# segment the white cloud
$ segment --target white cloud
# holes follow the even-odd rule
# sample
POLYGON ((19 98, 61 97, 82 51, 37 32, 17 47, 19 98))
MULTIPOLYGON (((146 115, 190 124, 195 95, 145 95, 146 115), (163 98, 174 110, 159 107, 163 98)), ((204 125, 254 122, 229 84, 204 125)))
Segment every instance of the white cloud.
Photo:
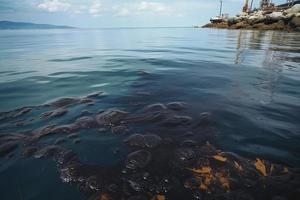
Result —
POLYGON ((69 3, 58 0, 48 0, 41 3, 36 6, 40 9, 45 10, 49 12, 64 12, 70 10, 71 6, 71 4, 69 3))
POLYGON ((144 1, 140 2, 137 6, 137 10, 142 11, 159 12, 164 12, 169 11, 169 8, 164 5, 164 4, 156 2, 149 2, 144 1))
POLYGON ((96 0, 94 1, 93 1, 88 11, 90 14, 96 17, 97 16, 103 11, 103 6, 101 2, 96 0))
POLYGON ((76 14, 81 14, 87 10, 87 6, 83 5, 79 5, 81 6, 73 7, 73 13, 76 14))
POLYGON ((142 1, 138 3, 130 3, 113 6, 113 10, 115 11, 117 16, 123 16, 136 15, 147 14, 164 15, 168 15, 172 12, 172 8, 162 3, 156 2, 142 1))
POLYGON ((128 16, 147 15, 158 16, 175 14, 176 7, 159 2, 155 1, 145 1, 147 0, 142 1, 125 3, 116 4, 115 2, 111 2, 104 0, 92 0, 85 3, 78 4, 79 1, 75 2, 70 0, 43 0, 43 2, 36 5, 38 9, 44 10, 51 13, 58 12, 64 12, 68 13, 72 15, 83 14, 87 14, 96 17, 107 14, 117 16, 128 16))
POLYGON ((118 9, 117 12, 117 16, 126 16, 130 15, 130 10, 128 8, 124 7, 122 9, 122 7, 118 9))
POLYGON ((75 15, 85 13, 88 9, 89 8, 85 5, 75 4, 71 4, 69 1, 65 0, 44 0, 44 2, 37 5, 37 8, 44 10, 48 12, 54 13, 55 12, 67 12, 72 15, 75 15))

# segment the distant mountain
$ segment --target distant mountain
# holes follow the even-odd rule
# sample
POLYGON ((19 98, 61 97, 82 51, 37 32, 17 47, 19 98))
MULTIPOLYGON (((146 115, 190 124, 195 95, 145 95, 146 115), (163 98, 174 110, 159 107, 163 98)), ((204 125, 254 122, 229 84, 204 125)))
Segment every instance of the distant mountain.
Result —
POLYGON ((72 29, 76 27, 64 26, 60 26, 45 24, 38 24, 22 22, 18 22, 4 21, 0 21, 0 29, 34 29, 72 29))

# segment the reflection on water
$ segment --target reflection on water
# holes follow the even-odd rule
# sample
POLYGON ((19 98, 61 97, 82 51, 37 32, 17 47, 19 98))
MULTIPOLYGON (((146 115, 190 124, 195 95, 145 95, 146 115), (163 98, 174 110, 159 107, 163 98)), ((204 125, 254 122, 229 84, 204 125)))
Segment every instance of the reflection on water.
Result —
POLYGON ((284 73, 285 68, 289 65, 285 64, 290 60, 295 60, 296 64, 299 57, 299 48, 298 43, 294 43, 297 41, 297 37, 295 38, 293 34, 291 35, 287 34, 284 32, 273 32, 251 31, 239 31, 237 38, 237 49, 236 53, 235 64, 247 64, 247 58, 252 58, 253 51, 260 52, 261 59, 257 59, 256 62, 257 66, 266 69, 268 72, 264 78, 260 80, 255 84, 258 88, 260 90, 264 92, 265 98, 261 100, 261 103, 266 104, 271 103, 273 99, 274 91, 279 84, 280 78, 284 73))
MULTIPOLYGON (((300 75, 299 60, 300 34, 282 32, 197 29, 185 29, 116 29, 94 30, 8 31, 0 32, 0 111, 0 155, 0 177, 1 199, 84 199, 86 196, 78 191, 96 190, 99 182, 111 189, 115 188, 120 198, 121 192, 115 187, 128 189, 126 199, 128 195, 140 193, 146 188, 148 195, 154 190, 173 199, 195 199, 207 193, 193 189, 186 197, 186 189, 192 189, 187 168, 193 168, 199 175, 199 162, 194 160, 201 158, 200 164, 215 162, 207 158, 218 152, 211 146, 215 146, 225 152, 216 158, 222 161, 226 157, 228 164, 219 168, 211 167, 215 174, 193 177, 193 180, 214 179, 222 182, 221 187, 205 182, 210 194, 218 194, 228 190, 226 169, 234 176, 241 167, 246 168, 239 185, 247 184, 252 181, 259 186, 257 180, 247 180, 259 178, 252 163, 237 156, 242 156, 254 161, 258 157, 265 159, 267 174, 272 175, 286 169, 269 163, 278 163, 292 168, 300 166, 300 129, 299 125, 300 111, 300 75), (129 146, 122 141, 131 135, 135 138, 129 146), (74 175, 70 172, 69 163, 76 164, 74 175), (142 169, 141 173, 130 171, 137 165, 142 169), (174 192, 174 187, 178 193, 169 196, 162 189, 174 192), (234 161, 239 163, 234 170, 229 163, 234 161), (125 162, 127 174, 119 174, 123 169, 125 162), (146 151, 130 154, 142 147, 146 151), (54 190, 58 192, 49 196, 45 195, 54 190), (183 189, 183 183, 189 183, 187 188, 183 189), (24 151, 34 156, 24 156, 24 151), (62 180, 75 185, 63 184, 62 180), (114 179, 126 181, 121 183, 114 179), (149 166, 143 167, 150 162, 149 166)), ((246 194, 235 193, 246 188, 233 189, 231 194, 237 198, 259 193, 249 189, 246 194)), ((280 194, 280 190, 271 189, 261 194, 280 194)), ((293 189, 299 182, 291 182, 285 192, 293 189)), ((257 199, 272 198, 268 196, 252 196, 257 199)))

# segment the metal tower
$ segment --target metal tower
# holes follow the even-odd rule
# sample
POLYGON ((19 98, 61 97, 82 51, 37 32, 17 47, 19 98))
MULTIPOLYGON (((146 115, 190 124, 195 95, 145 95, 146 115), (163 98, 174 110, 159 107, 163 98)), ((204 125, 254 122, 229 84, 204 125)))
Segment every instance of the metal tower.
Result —
POLYGON ((270 0, 261 0, 260 5, 261 8, 269 7, 270 3, 270 0))

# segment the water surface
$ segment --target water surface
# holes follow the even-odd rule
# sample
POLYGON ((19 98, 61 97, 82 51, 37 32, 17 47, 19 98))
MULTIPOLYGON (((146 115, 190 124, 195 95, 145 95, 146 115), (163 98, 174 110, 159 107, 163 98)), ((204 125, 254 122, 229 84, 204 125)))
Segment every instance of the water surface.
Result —
MULTIPOLYGON (((214 124, 215 143, 222 150, 252 159, 259 157, 278 163, 300 168, 300 128, 299 124, 300 114, 300 35, 296 33, 265 31, 227 30, 181 28, 166 28, 148 29, 139 29, 68 30, 48 30, 0 31, 0 110, 4 112, 27 106, 37 106, 61 97, 83 97, 94 92, 105 92, 93 105, 79 105, 61 117, 38 121, 39 111, 27 113, 21 118, 33 122, 20 126, 15 126, 9 121, 0 121, 0 134, 34 129, 49 124, 67 124, 77 118, 82 110, 96 112, 101 109, 119 108, 132 113, 152 103, 186 102, 187 107, 186 114, 195 118, 202 112, 212 113, 214 124)), ((61 182, 55 163, 46 159, 22 158, 16 150, 11 158, 0 158, 0 186, 1 199, 85 199, 84 195, 75 187, 61 182)), ((124 136, 113 134, 96 134, 90 130, 80 131, 81 144, 75 145, 69 140, 64 146, 74 149, 84 163, 95 164, 109 164, 122 161, 129 151, 126 147, 118 154, 113 153, 122 143, 124 136)), ((144 127, 137 127, 136 131, 143 132, 144 127)))

